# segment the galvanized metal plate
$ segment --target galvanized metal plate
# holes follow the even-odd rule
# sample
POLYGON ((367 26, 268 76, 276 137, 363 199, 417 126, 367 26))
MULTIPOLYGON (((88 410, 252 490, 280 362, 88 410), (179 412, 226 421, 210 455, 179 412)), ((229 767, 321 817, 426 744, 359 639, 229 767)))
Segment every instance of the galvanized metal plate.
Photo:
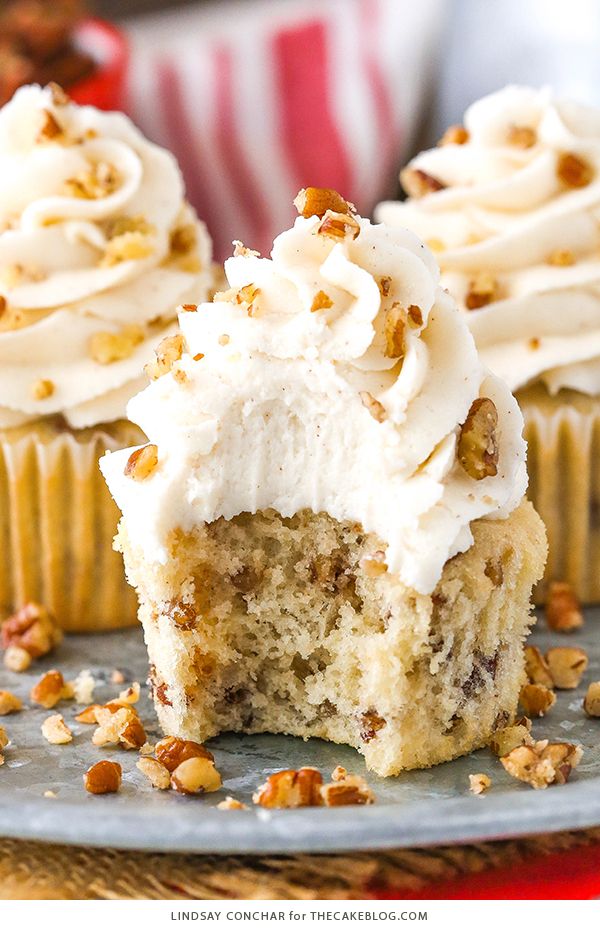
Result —
MULTIPOLYGON (((92 746, 90 727, 72 722, 77 708, 67 703, 59 708, 76 735, 71 745, 50 746, 39 729, 48 712, 38 707, 1 719, 12 740, 0 773, 0 835, 61 843, 162 851, 271 853, 312 852, 410 846, 472 841, 600 825, 600 721, 586 718, 580 707, 587 682, 600 679, 600 610, 588 610, 585 629, 570 637, 552 635, 540 629, 531 640, 541 646, 576 643, 587 649, 591 663, 580 690, 561 692, 549 716, 534 724, 534 736, 578 742, 585 748, 582 762, 569 784, 537 792, 509 777, 487 749, 431 769, 384 780, 366 773, 361 757, 352 750, 316 740, 306 742, 288 737, 227 735, 211 742, 224 782, 223 792, 202 797, 185 797, 152 789, 135 766, 138 753, 92 746), (271 812, 251 806, 251 793, 273 770, 312 764, 328 774, 337 764, 366 775, 378 798, 375 806, 332 809, 318 808, 271 812), (123 786, 118 795, 92 796, 83 791, 82 774, 94 760, 117 757, 124 769, 123 786), (483 771, 492 777, 492 789, 476 798, 468 791, 468 774, 483 771), (216 802, 228 793, 250 805, 250 811, 217 811, 216 802), (55 797, 43 796, 53 790, 55 797)), ((9 688, 28 702, 29 689, 44 669, 56 666, 69 678, 87 666, 101 682, 94 698, 108 701, 120 688, 109 681, 113 668, 123 669, 128 680, 146 681, 147 659, 140 630, 101 635, 68 637, 55 655, 21 676, 0 670, 0 688, 9 688)), ((145 686, 139 708, 152 739, 159 737, 154 715, 145 686)))

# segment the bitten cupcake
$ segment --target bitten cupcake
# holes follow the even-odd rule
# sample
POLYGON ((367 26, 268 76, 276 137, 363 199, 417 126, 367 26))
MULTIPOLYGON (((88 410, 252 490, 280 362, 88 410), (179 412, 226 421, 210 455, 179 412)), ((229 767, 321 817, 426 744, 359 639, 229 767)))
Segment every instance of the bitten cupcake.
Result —
POLYGON ((523 497, 527 482, 520 410, 504 383, 484 369, 463 317, 438 283, 438 270, 430 251, 410 232, 371 225, 335 192, 308 188, 297 197, 298 220, 274 242, 271 260, 239 245, 225 267, 230 288, 196 309, 183 308, 179 316, 183 340, 170 355, 171 368, 129 403, 128 414, 151 439, 147 445, 106 455, 100 464, 123 515, 118 538, 130 580, 138 591, 159 720, 167 733, 202 741, 222 731, 285 733, 349 744, 364 754, 368 767, 384 776, 450 759, 481 745, 513 716, 523 676, 523 641, 530 623, 529 592, 545 566, 545 534, 539 517, 523 497))
POLYGON ((135 603, 123 579, 121 560, 111 549, 118 514, 96 466, 101 452, 142 441, 143 433, 125 419, 126 401, 148 382, 143 370, 158 340, 176 332, 175 305, 206 298, 211 280, 209 237, 186 202, 180 170, 170 154, 147 141, 124 115, 74 105, 58 88, 29 87, 21 89, 0 112, 0 541, 0 613, 9 613, 30 599, 43 603, 66 630, 92 630, 127 625, 135 620, 135 603))
POLYGON ((484 362, 514 390, 523 412, 529 449, 530 496, 547 526, 550 550, 546 579, 568 580, 587 602, 600 599, 600 111, 556 99, 551 91, 510 86, 475 103, 465 114, 465 126, 450 127, 438 148, 418 155, 400 175, 410 199, 406 202, 381 204, 376 214, 384 223, 408 227, 426 240, 435 251, 442 273, 441 281, 464 311, 484 362))

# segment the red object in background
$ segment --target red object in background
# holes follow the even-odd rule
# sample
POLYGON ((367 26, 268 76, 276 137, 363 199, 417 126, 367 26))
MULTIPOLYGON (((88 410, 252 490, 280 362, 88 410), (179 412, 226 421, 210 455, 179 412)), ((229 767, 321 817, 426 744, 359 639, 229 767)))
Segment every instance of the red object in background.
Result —
POLYGON ((593 844, 547 855, 538 854, 532 858, 499 868, 465 875, 433 885, 426 885, 416 890, 371 887, 367 893, 368 897, 381 900, 590 900, 600 898, 600 845, 593 844))
POLYGON ((103 20, 91 18, 85 20, 76 28, 74 37, 76 46, 91 56, 97 62, 97 67, 91 75, 68 88, 68 94, 76 103, 92 105, 104 110, 123 110, 129 60, 129 47, 124 34, 115 26, 103 20))

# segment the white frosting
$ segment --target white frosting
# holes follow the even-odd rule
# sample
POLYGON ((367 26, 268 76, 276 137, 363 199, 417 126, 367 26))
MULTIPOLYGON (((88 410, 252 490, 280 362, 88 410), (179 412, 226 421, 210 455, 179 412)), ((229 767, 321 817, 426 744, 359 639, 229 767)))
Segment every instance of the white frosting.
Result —
POLYGON ((377 208, 376 217, 387 224, 409 227, 426 241, 436 240, 436 254, 442 269, 441 281, 463 308, 470 283, 479 272, 489 273, 499 281, 498 299, 482 309, 468 311, 468 321, 484 361, 514 389, 542 379, 553 393, 566 386, 592 394, 600 394, 600 111, 555 99, 549 89, 535 90, 523 87, 508 87, 473 104, 464 115, 469 138, 465 144, 448 144, 419 154, 408 166, 424 171, 444 184, 446 188, 403 203, 387 202, 377 208), (559 180, 556 169, 559 156, 570 152, 585 160, 596 171, 593 180, 585 187, 569 188, 559 180), (527 127, 535 131, 537 142, 528 149, 507 142, 514 127, 527 127), (548 263, 553 253, 566 250, 572 253, 576 263, 562 267, 548 263))
POLYGON ((55 105, 51 91, 32 86, 22 88, 0 112, 0 294, 6 299, 6 311, 0 319, 0 428, 15 425, 41 416, 62 413, 72 427, 82 427, 123 417, 127 400, 141 387, 140 375, 162 331, 174 325, 176 304, 206 299, 210 278, 211 245, 208 235, 184 201, 183 178, 172 155, 147 141, 124 115, 71 104, 55 105), (142 217, 151 233, 146 238, 149 254, 110 265, 102 261, 115 221, 142 217), (140 326, 144 337, 128 358, 101 365, 91 355, 90 342, 95 333, 118 333, 127 325, 140 326), (116 173, 115 189, 95 199, 73 196, 70 180, 84 175, 97 165, 109 165, 116 173), (197 227, 197 262, 177 260, 169 254, 171 232, 185 224, 197 227), (38 140, 45 110, 53 116, 64 132, 58 137, 38 140), (52 381, 55 391, 43 401, 35 397, 31 386, 41 379, 52 381), (19 329, 10 326, 16 315, 20 318, 19 329))
POLYGON ((251 315, 233 299, 200 305, 197 312, 180 312, 180 325, 189 350, 175 366, 187 376, 166 374, 129 402, 128 414, 158 446, 159 465, 149 478, 137 481, 123 474, 131 449, 105 455, 101 468, 122 512, 130 539, 142 548, 149 562, 166 562, 169 532, 178 526, 186 531, 215 519, 272 507, 286 518, 306 507, 341 520, 357 521, 387 543, 386 563, 406 584, 426 593, 434 589, 447 559, 472 545, 470 522, 482 516, 504 517, 519 503, 526 486, 521 413, 506 386, 483 368, 466 324, 450 298, 438 286, 438 270, 430 252, 413 234, 361 221, 357 239, 338 243, 317 233, 319 218, 301 219, 275 240, 271 260, 241 254, 225 262, 229 284, 237 290, 249 284, 260 289, 251 315), (489 396, 499 410, 499 474, 474 481, 456 461, 457 436, 475 398, 489 396), (384 356, 383 324, 387 310, 396 300, 404 308, 414 305, 422 310, 423 324, 408 328, 403 362, 384 356), (364 391, 384 405, 387 417, 378 421, 364 404, 364 391), (330 308, 311 312, 314 298, 322 290, 333 301, 330 308), (390 277, 389 297, 380 296, 380 278, 390 277))

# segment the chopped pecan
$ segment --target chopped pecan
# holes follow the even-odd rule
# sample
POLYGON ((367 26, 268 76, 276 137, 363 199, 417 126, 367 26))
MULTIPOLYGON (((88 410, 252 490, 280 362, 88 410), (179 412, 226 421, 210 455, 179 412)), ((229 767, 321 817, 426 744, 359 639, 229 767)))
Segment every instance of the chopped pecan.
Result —
POLYGON ((118 763, 107 760, 102 760, 91 766, 83 776, 85 790, 93 794, 117 793, 121 785, 122 777, 122 768, 118 763))
POLYGON ((95 714, 98 726, 93 735, 92 740, 93 744, 98 746, 109 745, 119 745, 126 749, 138 749, 146 743, 146 734, 143 726, 134 708, 128 705, 114 707, 109 704, 95 709, 95 714))
POLYGON ((536 742, 531 745, 525 745, 515 748, 508 754, 499 759, 507 772, 514 777, 530 785, 535 789, 543 789, 552 784, 563 784, 567 781, 572 770, 578 765, 582 755, 581 747, 565 742, 549 743, 547 739, 536 742))
POLYGON ((579 684, 588 664, 588 658, 586 652, 578 647, 553 647, 547 651, 545 656, 555 687, 567 690, 576 688, 579 684))
POLYGON ((369 392, 365 391, 361 391, 359 394, 362 403, 366 408, 374 419, 381 423, 388 417, 384 406, 369 392))
POLYGON ((15 695, 11 692, 4 690, 0 690, 0 716, 4 716, 21 711, 23 707, 22 701, 15 695))
POLYGON ((575 256, 573 252, 567 249, 558 249, 549 254, 547 260, 548 264, 555 266, 562 267, 572 266, 575 262, 575 256))
POLYGON ((63 634, 48 611, 40 605, 34 602, 29 602, 16 613, 4 621, 1 626, 0 638, 3 648, 7 649, 11 646, 19 647, 26 650, 33 659, 46 655, 62 641, 63 634))
POLYGON ((386 726, 387 721, 373 710, 368 710, 361 715, 360 720, 360 737, 363 742, 369 742, 377 737, 377 733, 386 726))
POLYGON ((524 686, 521 690, 519 698, 519 703, 527 715, 531 717, 543 717, 551 708, 556 703, 556 697, 555 693, 543 684, 529 683, 524 686))
POLYGON ((583 707, 587 715, 591 717, 600 717, 600 681, 590 683, 588 687, 583 703, 583 707))
POLYGON ((146 373, 151 380, 156 380, 162 376, 170 372, 176 361, 180 360, 185 349, 185 342, 183 337, 180 333, 164 338, 155 350, 156 360, 147 364, 144 369, 146 373))
POLYGON ((323 290, 319 290, 314 297, 310 308, 311 312, 316 312, 320 310, 332 308, 333 304, 333 300, 323 290))
POLYGON ((139 481, 147 479, 155 470, 158 464, 158 448, 155 444, 149 443, 144 446, 133 451, 127 461, 124 472, 125 475, 139 481))
POLYGON ((320 791, 323 804, 328 807, 333 807, 355 805, 365 805, 374 803, 376 797, 363 777, 354 775, 346 775, 345 777, 336 781, 322 785, 320 791))
POLYGON ((489 273, 482 272, 471 280, 465 300, 466 309, 475 310, 483 307, 498 299, 499 293, 498 281, 489 273))
POLYGON ((104 331, 95 333, 90 340, 90 355, 98 364, 107 365, 129 358, 137 346, 144 341, 144 331, 140 326, 134 325, 123 326, 119 333, 104 331))
POLYGON ((62 135, 63 129, 59 122, 51 111, 45 109, 41 111, 41 120, 36 139, 37 143, 56 141, 62 135))
POLYGON ((499 455, 497 436, 498 416, 497 410, 492 400, 484 397, 476 399, 471 406, 466 420, 461 429, 458 445, 458 458, 461 465, 467 474, 476 480, 497 475, 499 455))
POLYGON ((512 125, 508 131, 506 140, 508 144, 519 148, 526 149, 533 147, 537 142, 537 133, 532 127, 524 126, 512 125))
POLYGON ((4 665, 8 670, 19 673, 26 671, 30 667, 32 660, 30 653, 26 650, 19 646, 9 646, 6 650, 4 656, 4 665))
POLYGON ((405 314, 400 304, 396 301, 386 312, 384 320, 384 326, 385 346, 384 353, 385 357, 395 359, 404 357, 405 351, 405 314))
POLYGON ((180 763, 171 775, 171 785, 177 791, 184 794, 209 793, 219 790, 222 785, 221 777, 215 766, 214 760, 204 757, 194 756, 180 763))
POLYGON ((339 242, 344 241, 351 241, 356 239, 360 232, 360 226, 358 220, 349 214, 337 213, 328 210, 322 220, 316 232, 320 235, 325 236, 339 242))
POLYGON ((174 772, 177 767, 189 759, 194 758, 200 758, 214 761, 214 755, 201 744, 194 741, 182 739, 178 737, 168 736, 158 742, 155 747, 155 753, 158 760, 167 768, 170 773, 174 772))
POLYGON ((548 665, 543 655, 537 647, 527 644, 524 648, 526 674, 530 682, 543 685, 547 688, 552 688, 554 684, 548 665))
POLYGON ((32 397, 36 400, 43 400, 48 398, 53 395, 55 388, 54 383, 48 379, 40 379, 31 384, 31 391, 32 397))
POLYGON ((461 145, 466 144, 469 140, 469 133, 463 125, 451 125, 445 131, 438 144, 442 146, 450 144, 461 145))
POLYGON ((149 780, 153 787, 162 790, 166 790, 170 788, 171 780, 171 776, 167 768, 158 760, 147 757, 143 757, 136 762, 136 766, 145 776, 149 780))
POLYGON ((323 782, 321 774, 317 769, 310 767, 304 767, 298 770, 283 770, 270 775, 265 783, 259 787, 253 798, 255 804, 268 808, 295 808, 309 806, 319 806, 322 802, 320 791, 323 782))
POLYGON ((493 735, 490 742, 490 749, 495 755, 500 757, 508 755, 512 750, 520 746, 532 744, 532 740, 530 735, 531 721, 527 720, 527 722, 519 723, 497 730, 493 735))
POLYGON ((45 719, 41 726, 41 730, 44 737, 49 743, 57 745, 64 744, 71 742, 73 738, 72 732, 65 722, 64 717, 60 714, 54 714, 45 719))
POLYGON ((574 590, 569 583, 554 581, 550 583, 545 610, 546 620, 549 628, 556 632, 570 632, 581 627, 584 621, 580 603, 574 590))
POLYGON ((592 165, 580 156, 573 153, 563 153, 558 157, 557 166, 557 175, 560 181, 568 187, 578 189, 589 185, 594 178, 594 169, 592 165))
POLYGON ((423 170, 410 167, 406 167, 400 174, 400 180, 403 187, 409 197, 419 198, 431 193, 445 189, 446 185, 436 178, 423 170))
POLYGON ((50 670, 42 676, 42 678, 31 688, 30 697, 31 701, 47 709, 53 708, 59 701, 72 699, 74 695, 73 688, 70 684, 65 682, 62 673, 56 670, 50 670))
POLYGON ((176 254, 183 255, 187 254, 197 247, 197 229, 195 225, 191 223, 175 228, 170 235, 170 251, 176 254))
POLYGON ((339 214, 351 214, 355 212, 355 207, 334 190, 313 187, 309 187, 299 191, 293 202, 299 214, 305 218, 315 216, 322 218, 328 211, 339 214))

